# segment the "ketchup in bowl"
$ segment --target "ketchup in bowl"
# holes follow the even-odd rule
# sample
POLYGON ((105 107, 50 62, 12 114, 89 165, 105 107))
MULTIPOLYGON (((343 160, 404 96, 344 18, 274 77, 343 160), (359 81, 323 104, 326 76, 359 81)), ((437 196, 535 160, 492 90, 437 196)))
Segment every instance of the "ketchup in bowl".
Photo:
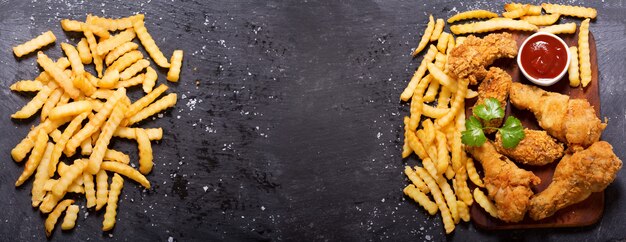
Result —
POLYGON ((567 46, 562 39, 552 34, 546 33, 537 33, 532 35, 523 42, 518 54, 518 62, 524 75, 530 80, 536 84, 545 86, 550 85, 559 80, 566 73, 570 60, 569 51, 567 46))

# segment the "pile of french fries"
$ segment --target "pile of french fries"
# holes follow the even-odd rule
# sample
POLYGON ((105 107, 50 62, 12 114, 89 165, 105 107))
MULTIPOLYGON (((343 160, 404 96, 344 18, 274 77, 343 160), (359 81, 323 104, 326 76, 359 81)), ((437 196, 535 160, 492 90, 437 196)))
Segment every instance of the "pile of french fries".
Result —
POLYGON ((405 133, 402 157, 405 158, 414 153, 420 158, 422 166, 405 167, 405 173, 411 183, 404 188, 404 193, 426 209, 429 214, 433 215, 440 211, 446 233, 451 233, 460 220, 470 221, 469 207, 475 199, 478 204, 495 217, 496 213, 495 206, 479 188, 471 192, 467 182, 468 177, 476 187, 483 188, 484 184, 476 170, 472 159, 468 158, 461 140, 461 132, 465 130, 465 99, 477 97, 477 93, 469 88, 468 80, 456 79, 448 74, 447 57, 452 49, 462 44, 466 37, 456 35, 490 32, 505 29, 523 31, 542 31, 558 34, 572 34, 576 32, 576 23, 554 25, 562 15, 586 18, 581 24, 578 51, 580 58, 575 58, 576 47, 572 47, 573 58, 570 67, 570 83, 574 88, 582 81, 583 87, 590 83, 591 77, 589 54, 588 32, 589 18, 596 18, 596 9, 552 4, 532 5, 515 3, 505 4, 505 11, 501 17, 496 13, 485 10, 474 10, 460 13, 448 18, 447 23, 471 19, 489 19, 489 20, 450 26, 451 33, 444 32, 445 24, 443 19, 435 20, 431 14, 425 31, 417 47, 411 54, 415 57, 431 42, 437 42, 430 45, 419 66, 400 97, 402 101, 410 102, 410 116, 404 118, 405 133), (549 14, 542 15, 542 8, 549 14), (536 25, 545 26, 540 29, 536 25), (580 65, 580 80, 578 75, 580 65), (433 202, 428 194, 432 195, 433 202))
MULTIPOLYGON (((170 63, 157 46, 144 26, 144 15, 140 14, 126 18, 112 19, 88 15, 85 22, 66 19, 61 21, 62 30, 83 33, 85 37, 76 46, 61 42, 61 47, 67 57, 54 61, 41 51, 36 54, 38 63, 44 70, 36 79, 19 81, 10 87, 12 91, 27 92, 37 92, 34 98, 10 117, 17 119, 28 119, 41 110, 41 122, 10 152, 15 162, 21 162, 30 154, 15 185, 21 187, 35 172, 32 190, 32 205, 48 216, 45 222, 45 235, 50 236, 59 217, 65 212, 61 229, 68 230, 74 227, 79 210, 73 199, 64 199, 67 193, 85 194, 87 208, 101 209, 106 205, 102 230, 107 232, 115 226, 118 199, 125 180, 119 175, 132 179, 149 190, 151 184, 145 176, 151 172, 153 165, 151 140, 161 140, 163 133, 161 128, 134 128, 130 126, 175 105, 178 95, 172 93, 158 99, 169 88, 163 84, 156 87, 157 73, 132 41, 137 37, 158 66, 169 69, 167 79, 174 82, 179 79, 183 53, 179 50, 174 51, 170 63), (137 140, 139 153, 139 170, 130 166, 130 159, 127 154, 108 148, 110 142, 113 137, 137 140), (141 85, 146 95, 132 103, 127 94, 126 88, 141 85), (96 75, 85 71, 85 64, 95 65, 96 75), (106 172, 113 173, 112 184, 107 183, 110 175, 106 172)), ((15 56, 22 57, 56 41, 54 34, 50 31, 13 48, 15 56)))

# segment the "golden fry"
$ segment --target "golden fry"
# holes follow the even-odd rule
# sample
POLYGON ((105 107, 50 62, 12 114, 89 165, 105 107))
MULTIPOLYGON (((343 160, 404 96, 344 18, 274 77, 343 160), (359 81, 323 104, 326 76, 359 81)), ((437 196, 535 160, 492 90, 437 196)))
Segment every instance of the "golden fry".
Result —
POLYGON ((525 4, 520 7, 503 13, 502 15, 503 17, 512 19, 519 18, 525 15, 529 10, 531 5, 525 4))
POLYGON ((514 20, 506 18, 494 18, 489 20, 471 23, 451 26, 450 29, 454 34, 459 35, 465 34, 476 33, 491 32, 504 29, 523 31, 537 31, 538 27, 527 22, 519 20, 514 20))
POLYGON ((68 199, 66 199, 59 203, 54 209, 48 216, 45 222, 45 229, 46 235, 48 238, 51 234, 58 219, 62 213, 62 212, 66 210, 66 208, 74 203, 74 200, 68 199))
POLYGON ((128 29, 124 31, 100 42, 97 47, 97 55, 102 56, 106 55, 110 51, 121 45, 125 43, 131 42, 135 37, 135 33, 132 29, 128 29))
POLYGON ((143 59, 143 55, 141 52, 137 50, 133 50, 133 51, 128 52, 119 58, 108 67, 107 72, 115 70, 119 72, 121 72, 128 67, 139 60, 143 59))
POLYGON ((431 177, 425 169, 421 167, 416 167, 416 171, 419 176, 423 179, 429 188, 438 207, 441 212, 443 222, 446 233, 447 234, 451 233, 454 230, 455 226, 453 219, 452 219, 450 211, 447 206, 442 193, 438 185, 433 177, 431 177))
POLYGON ((415 187, 419 188, 420 191, 425 194, 428 194, 430 191, 428 187, 424 182, 415 172, 411 167, 407 166, 405 166, 405 168, 404 172, 409 179, 415 187))
POLYGON ((141 59, 136 62, 130 66, 120 73, 120 80, 125 81, 123 80, 128 80, 147 67, 149 67, 150 63, 149 61, 145 59, 141 59))
POLYGON ((48 142, 45 150, 41 160, 37 168, 37 173, 36 171, 31 193, 32 195, 32 206, 37 207, 42 202, 45 195, 45 192, 43 188, 44 185, 49 178, 48 173, 48 168, 54 144, 50 142, 48 142))
POLYGON ((31 101, 30 101, 18 111, 15 113, 11 115, 11 118, 21 119, 25 119, 30 117, 36 113, 44 104, 53 90, 49 88, 45 85, 31 101))
POLYGON ((96 211, 98 211, 107 203, 108 189, 108 176, 105 170, 99 170, 96 175, 96 211))
POLYGON ((570 84, 571 87, 576 87, 580 85, 579 68, 578 58, 579 58, 578 54, 578 50, 576 46, 571 46, 570 48, 569 46, 570 55, 571 59, 568 71, 570 84))
POLYGON ((555 23, 559 20, 560 16, 560 14, 556 13, 554 14, 543 15, 531 16, 522 16, 521 19, 522 20, 538 26, 544 26, 551 25, 555 23))
POLYGON ((95 175, 100 169, 100 165, 103 159, 110 141, 113 135, 113 133, 117 128, 124 117, 124 107, 118 104, 113 110, 109 118, 101 129, 101 132, 94 146, 92 153, 89 158, 89 162, 86 171, 90 173, 95 175))
POLYGON ((60 177, 58 181, 53 187, 51 192, 54 196, 59 197, 63 197, 67 191, 68 188, 72 183, 75 179, 82 175, 83 170, 86 164, 81 160, 76 160, 78 161, 73 163, 65 173, 64 175, 60 177))
POLYGON ((422 98, 425 91, 428 86, 429 83, 427 83, 428 79, 424 80, 424 78, 417 86, 415 91, 411 100, 410 108, 410 112, 409 129, 412 131, 417 129, 419 122, 421 118, 423 102, 422 98))
POLYGON ((175 50, 172 55, 170 67, 167 76, 167 80, 173 82, 178 82, 183 60, 183 51, 181 50, 175 50))
POLYGON ((467 174, 465 168, 466 167, 462 167, 457 170, 457 171, 453 181, 453 183, 457 197, 467 205, 469 206, 473 204, 473 197, 467 183, 467 174))
POLYGON ((48 141, 48 137, 47 133, 43 130, 39 130, 36 139, 34 147, 29 158, 25 164, 24 169, 22 173, 17 180, 15 184, 16 187, 20 186, 32 175, 39 165, 41 161, 45 151, 48 141))
POLYGON ((15 83, 10 86, 10 90, 14 91, 25 92, 34 92, 39 91, 43 88, 43 84, 39 81, 26 80, 22 80, 15 83))
POLYGON ((437 45, 436 46, 440 53, 436 54, 438 55, 442 53, 445 53, 448 46, 448 42, 451 36, 450 34, 446 32, 442 32, 437 41, 437 45))
POLYGON ((115 224, 117 205, 119 196, 123 187, 123 183, 124 181, 122 177, 115 173, 112 179, 111 190, 109 193, 107 204, 106 211, 104 215, 103 227, 103 231, 108 231, 112 229, 115 224))
POLYGON ((115 31, 128 29, 133 27, 133 22, 139 20, 143 21, 144 17, 143 13, 124 18, 114 19, 106 18, 95 16, 89 14, 87 17, 87 22, 101 27, 109 31, 115 31))
POLYGON ((408 132, 407 137, 409 145, 411 148, 422 160, 428 157, 428 155, 424 147, 419 141, 414 132, 408 132))
POLYGON ((77 205, 71 205, 67 207, 65 215, 61 226, 63 231, 64 230, 69 230, 73 228, 74 228, 78 214, 79 210, 79 206, 77 205))
POLYGON ((106 73, 98 83, 98 86, 102 88, 112 88, 116 87, 117 83, 119 82, 120 74, 118 70, 114 69, 110 70, 111 69, 107 69, 106 73))
POLYGON ((105 58, 105 63, 109 66, 116 60, 123 55, 131 51, 138 49, 138 45, 136 43, 132 42, 127 42, 123 44, 118 46, 107 54, 105 58))
POLYGON ((74 87, 71 81, 69 76, 47 56, 42 52, 38 52, 38 56, 37 61, 39 64, 57 83, 71 98, 76 100, 80 95, 80 91, 74 87))
POLYGON ((445 25, 445 23, 443 19, 437 19, 435 25, 433 32, 430 38, 430 42, 435 41, 439 39, 439 37, 443 31, 443 29, 445 25))
POLYGON ((143 82, 141 83, 143 84, 142 87, 145 93, 150 93, 153 89, 155 85, 158 78, 158 76, 155 70, 152 68, 148 66, 146 69, 146 71, 143 82))
POLYGON ((477 186, 482 187, 484 187, 484 184, 476 170, 473 160, 470 158, 468 158, 466 162, 466 167, 468 176, 473 183, 477 186))
POLYGON ((71 120, 69 117, 68 119, 64 119, 52 121, 48 119, 41 123, 30 131, 25 138, 12 149, 11 154, 12 158, 17 162, 21 162, 34 146, 37 134, 38 134, 39 130, 43 130, 47 133, 49 133, 56 129, 60 126, 71 120))
POLYGON ((456 197, 453 191, 445 178, 441 176, 440 176, 436 178, 436 181, 439 187, 443 194, 451 214, 453 220, 455 224, 459 222, 460 218, 458 213, 458 209, 456 201, 456 197))
POLYGON ((150 189, 150 183, 145 176, 140 173, 140 172, 125 164, 120 163, 116 162, 112 162, 104 161, 106 162, 102 162, 101 168, 104 170, 115 172, 125 176, 137 182, 143 186, 147 189, 150 189))
POLYGON ((412 184, 409 185, 403 189, 404 194, 408 196, 415 201, 421 206, 425 209, 426 209, 429 214, 432 215, 436 214, 438 212, 438 208, 437 204, 431 201, 426 194, 419 190, 412 184))
POLYGON ((470 221, 470 214, 468 205, 461 201, 455 201, 457 202, 458 212, 460 217, 463 221, 468 222, 470 221))
POLYGON ((54 175, 58 163, 64 148, 69 140, 81 124, 83 120, 88 116, 86 112, 77 116, 72 120, 63 133, 59 139, 59 141, 55 145, 52 154, 50 164, 48 168, 48 176, 51 177, 54 175))
POLYGON ((167 59, 159 49, 155 42, 145 27, 143 19, 142 20, 138 20, 133 23, 133 26, 137 35, 145 49, 149 54, 155 63, 161 67, 165 68, 169 68, 170 64, 167 59))
MULTIPOLYGON (((114 136, 117 137, 129 139, 136 139, 136 132, 135 130, 140 128, 138 128, 117 127, 119 128, 114 132, 114 136)), ((152 140, 161 140, 163 135, 163 131, 162 128, 149 128, 144 130, 147 134, 149 139, 152 140)))
MULTIPOLYGON (((532 16, 541 15, 542 7, 538 5, 529 5, 529 8, 525 15, 526 16, 532 16)), ((509 4, 505 4, 504 7, 505 11, 512 11, 516 9, 524 7, 524 5, 528 5, 527 4, 515 3, 507 3, 509 4)))
POLYGON ((597 15, 596 9, 592 8, 578 6, 574 6, 554 4, 542 3, 541 5, 544 10, 548 13, 558 13, 562 15, 577 17, 582 18, 589 18, 594 19, 597 15))
POLYGON ((578 38, 579 36, 578 42, 580 77, 582 87, 586 87, 590 83, 592 78, 591 67, 590 53, 589 40, 589 25, 590 19, 586 19, 581 23, 578 38))
POLYGON ((92 57, 91 52, 89 48, 89 45, 86 38, 82 38, 77 45, 77 50, 81 59, 81 62, 84 64, 91 64, 92 62, 92 57))
POLYGON ((439 82, 437 80, 433 80, 431 75, 429 74, 424 77, 424 79, 427 78, 431 79, 429 81, 428 79, 429 85, 423 97, 423 101, 427 103, 435 100, 440 86, 439 82))
POLYGON ((472 10, 470 11, 462 12, 455 15, 451 17, 447 20, 448 23, 452 23, 458 21, 470 19, 477 19, 494 18, 498 17, 498 14, 490 11, 484 10, 472 10))
POLYGON ((53 120, 59 119, 61 118, 75 116, 82 113, 87 113, 92 110, 92 106, 91 102, 87 101, 77 101, 55 107, 50 111, 49 118, 53 120))
POLYGON ((429 17, 429 21, 422 37, 418 45, 412 53, 413 58, 414 57, 418 55, 426 46, 429 42, 430 38, 431 37, 435 27, 435 21, 431 14, 429 17))
POLYGON ((152 170, 153 164, 153 157, 151 144, 147 133, 142 129, 135 129, 136 133, 137 140, 139 153, 139 171, 144 175, 148 174, 152 170))
POLYGON ((407 157, 413 152, 408 142, 408 137, 407 139, 408 133, 409 131, 410 133, 409 124, 408 126, 410 118, 406 116, 405 116, 403 120, 404 124, 404 137, 402 154, 402 158, 406 158, 407 157))
POLYGON ((65 43, 61 43, 61 46, 63 50, 71 64, 72 70, 76 75, 80 75, 82 76, 84 72, 84 67, 82 61, 78 52, 76 48, 73 46, 69 44, 65 43))
POLYGON ((122 152, 115 150, 111 149, 107 149, 106 151, 103 159, 105 160, 114 161, 126 164, 129 164, 130 160, 130 157, 122 152))
POLYGON ((448 167, 450 159, 449 154, 447 148, 447 140, 445 136, 445 134, 440 131, 436 131, 437 149, 437 156, 438 160, 437 161, 437 174, 439 175, 444 173, 448 167))
POLYGON ((441 118, 437 120, 436 124, 440 127, 446 127, 449 123, 453 121, 455 115, 459 112, 464 110, 464 102, 469 82, 467 79, 462 79, 458 84, 458 89, 455 94, 454 99, 451 105, 450 112, 441 118))
POLYGON ((56 37, 55 36, 51 31, 48 31, 24 43, 17 46, 13 47, 13 51, 14 53, 17 57, 21 57, 30 53, 34 52, 34 51, 43 47, 56 41, 56 37))
POLYGON ((87 24, 83 25, 83 32, 87 40, 88 45, 90 50, 98 77, 102 77, 103 65, 103 61, 101 56, 97 54, 97 43, 94 35, 91 28, 91 24, 87 24))
POLYGON ((86 200, 87 200, 86 205, 87 208, 91 208, 95 206, 96 204, 96 194, 95 187, 93 179, 93 175, 87 173, 83 173, 83 177, 84 185, 86 200))
POLYGON ((543 27, 538 30, 538 32, 545 32, 555 34, 573 34, 575 33, 577 28, 576 23, 572 22, 570 23, 562 24, 549 26, 543 27))
POLYGON ((149 106, 143 109, 133 116, 129 118, 129 125, 142 121, 142 120, 166 109, 172 107, 176 104, 177 100, 177 93, 171 93, 149 105, 149 106))
POLYGON ((92 83, 88 81, 86 77, 83 75, 76 75, 72 80, 73 85, 80 90, 87 96, 91 96, 97 89, 92 83))
POLYGON ((440 118, 446 115, 450 110, 449 108, 441 108, 433 107, 429 105, 423 105, 422 108, 422 112, 424 116, 437 119, 438 118, 440 118))
POLYGON ((400 97, 401 101, 408 101, 414 94, 417 86, 424 76, 427 69, 427 64, 431 63, 435 59, 437 52, 436 46, 430 45, 429 49, 426 55, 424 55, 423 59, 420 65, 412 77, 407 86, 402 93, 400 97))
MULTIPOLYGON (((433 163, 433 159, 429 157, 423 160, 422 159, 422 164, 426 171, 432 176, 436 177, 437 175, 437 169, 435 163, 433 163)), ((433 147, 434 149, 434 146, 433 147)), ((436 149, 435 150, 436 152, 436 149)))
POLYGON ((492 201, 490 201, 488 197, 478 188, 475 188, 473 193, 474 195, 475 201, 488 213, 494 218, 498 218, 497 215, 497 209, 495 205, 492 201))

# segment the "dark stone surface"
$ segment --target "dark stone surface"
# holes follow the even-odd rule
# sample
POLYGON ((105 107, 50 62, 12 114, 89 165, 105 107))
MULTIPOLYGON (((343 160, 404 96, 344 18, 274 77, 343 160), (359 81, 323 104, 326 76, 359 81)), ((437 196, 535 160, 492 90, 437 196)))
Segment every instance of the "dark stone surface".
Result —
MULTIPOLYGON (((428 12, 444 19, 459 11, 481 8, 500 12, 504 2, 481 1, 472 3, 412 1, 109 1, 105 3, 85 1, 1 1, 0 6, 0 109, 1 117, 0 180, 0 241, 26 241, 45 240, 43 224, 45 218, 30 206, 31 180, 18 190, 12 185, 23 168, 11 160, 10 150, 38 120, 14 121, 8 117, 33 96, 10 92, 8 86, 17 80, 34 78, 40 70, 33 55, 17 60, 13 55, 11 47, 50 29, 60 40, 45 52, 55 58, 63 55, 58 44, 63 41, 77 42, 77 34, 63 34, 58 21, 67 17, 82 19, 89 13, 111 17, 126 16, 137 12, 146 13, 146 26, 167 57, 176 49, 184 49, 185 57, 180 84, 167 84, 180 95, 176 108, 165 112, 163 118, 140 123, 139 127, 164 127, 165 139, 154 143, 155 168, 148 178, 154 187, 146 192, 134 182, 127 181, 121 195, 116 226, 111 234, 101 232, 102 212, 81 210, 76 229, 64 233, 57 227, 51 241, 109 240, 114 241, 167 241, 170 236, 176 241, 260 240, 302 240, 361 241, 365 240, 552 241, 618 241, 626 239, 625 171, 621 171, 614 183, 608 187, 604 216, 598 224, 585 228, 494 231, 479 231, 469 223, 461 223, 452 235, 445 236, 439 216, 429 216, 416 204, 405 199, 401 191, 406 182, 402 170, 405 163, 415 164, 414 157, 404 162, 400 157, 403 115, 408 114, 408 105, 399 103, 397 98, 420 61, 409 56, 426 25, 428 12)), ((590 26, 597 40, 601 83, 602 115, 610 120, 603 137, 613 145, 618 156, 625 158, 624 86, 626 33, 625 2, 621 0, 583 3, 597 8, 599 17, 590 26)), ((113 147, 130 154, 136 164, 136 143, 116 138, 113 147)), ((130 91, 134 100, 142 94, 136 87, 130 91)), ((165 83, 165 75, 160 75, 158 83, 165 83)))

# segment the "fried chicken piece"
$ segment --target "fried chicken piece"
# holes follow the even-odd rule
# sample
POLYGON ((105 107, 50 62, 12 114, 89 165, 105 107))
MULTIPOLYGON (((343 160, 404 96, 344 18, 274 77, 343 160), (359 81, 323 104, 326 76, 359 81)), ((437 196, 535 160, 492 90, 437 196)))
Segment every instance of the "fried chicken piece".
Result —
POLYGON ((544 131, 536 130, 524 129, 525 137, 513 148, 503 148, 502 139, 500 133, 497 133, 495 142, 495 146, 498 152, 505 155, 518 163, 527 165, 540 166, 548 164, 562 157, 564 153, 564 148, 563 144, 559 143, 544 131))
POLYGON ((466 78, 470 80, 470 84, 474 85, 485 78, 487 74, 486 67, 492 64, 496 59, 503 58, 512 58, 517 55, 518 49, 516 41, 510 33, 505 32, 497 34, 489 34, 482 39, 471 35, 460 45, 451 51, 448 61, 450 73, 457 78, 466 78))
MULTIPOLYGON (((511 76, 505 71, 497 67, 491 67, 485 78, 478 87, 478 97, 477 101, 474 106, 474 108, 478 105, 484 104, 485 100, 489 98, 494 98, 498 100, 503 110, 506 110, 506 106, 510 88, 512 81, 511 76)), ((493 119, 489 121, 485 121, 481 119, 481 121, 484 127, 501 127, 503 119, 493 119)), ((496 131, 495 129, 485 129, 485 133, 492 133, 496 131)))
POLYGON ((582 201, 589 197, 591 193, 603 191, 615 178, 622 166, 622 162, 614 153, 611 145, 604 141, 600 141, 593 144, 585 150, 577 152, 572 155, 566 155, 557 166, 553 178, 552 183, 543 191, 535 195, 531 198, 529 214, 532 219, 539 220, 551 216, 558 210, 568 206, 582 201))
POLYGON ((580 147, 585 148, 599 140, 602 133, 606 126, 596 115, 594 110, 587 100, 583 99, 570 99, 569 96, 551 92, 547 92, 537 87, 526 85, 519 83, 513 83, 511 87, 510 98, 511 103, 518 109, 527 109, 534 113, 540 126, 548 132, 552 136, 565 143, 573 149, 580 147))
POLYGON ((540 183, 540 178, 536 176, 531 172, 519 168, 505 156, 498 153, 493 145, 490 141, 486 141, 481 147, 472 147, 468 146, 468 150, 474 158, 481 163, 485 174, 484 182, 490 199, 494 200, 498 213, 498 218, 506 222, 517 222, 522 220, 529 207, 530 199, 534 192, 530 189, 530 185, 536 185, 540 183))

